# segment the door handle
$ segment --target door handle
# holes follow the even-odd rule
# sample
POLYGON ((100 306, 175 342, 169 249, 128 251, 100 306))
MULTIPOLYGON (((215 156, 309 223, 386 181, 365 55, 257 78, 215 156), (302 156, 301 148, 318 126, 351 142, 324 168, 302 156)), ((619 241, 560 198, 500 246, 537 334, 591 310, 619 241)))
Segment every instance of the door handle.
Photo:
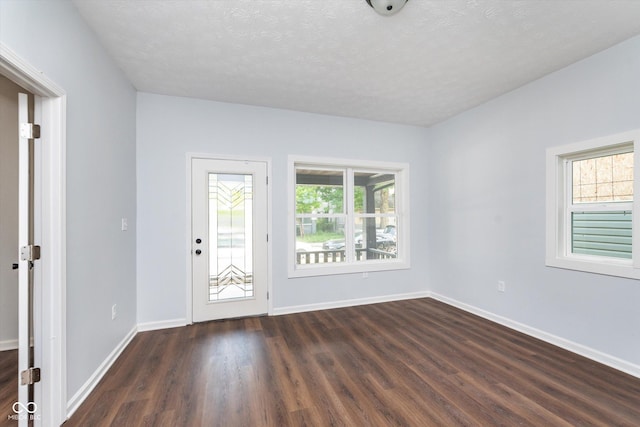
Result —
POLYGON ((12 265, 12 269, 15 270, 17 270, 19 268, 19 264, 17 263, 13 263, 12 265))

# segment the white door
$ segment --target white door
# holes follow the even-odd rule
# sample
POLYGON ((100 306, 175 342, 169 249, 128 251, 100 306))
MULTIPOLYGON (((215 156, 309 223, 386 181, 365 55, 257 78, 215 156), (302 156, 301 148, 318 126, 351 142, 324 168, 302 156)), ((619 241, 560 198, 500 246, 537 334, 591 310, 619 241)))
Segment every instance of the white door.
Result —
POLYGON ((18 172, 18 246, 17 250, 18 266, 18 311, 19 317, 18 340, 18 400, 12 408, 19 421, 20 426, 32 425, 40 419, 34 393, 34 382, 39 381, 39 370, 34 369, 35 350, 34 327, 34 276, 36 265, 36 261, 39 257, 39 248, 33 245, 33 229, 32 225, 34 196, 31 165, 33 161, 33 137, 28 127, 29 119, 28 95, 20 93, 18 100, 18 114, 19 138, 18 157, 19 161, 18 172))
POLYGON ((267 166, 266 162, 205 159, 192 159, 192 233, 191 237, 192 267, 192 292, 193 322, 199 322, 209 320, 267 314, 268 241, 267 230, 268 217, 267 194, 267 166))

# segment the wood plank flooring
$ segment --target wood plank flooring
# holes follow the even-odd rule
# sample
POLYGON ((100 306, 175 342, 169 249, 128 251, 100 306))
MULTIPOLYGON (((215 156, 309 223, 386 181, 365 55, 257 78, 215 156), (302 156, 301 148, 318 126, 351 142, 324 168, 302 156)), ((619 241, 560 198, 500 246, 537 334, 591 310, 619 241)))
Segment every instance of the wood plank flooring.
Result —
POLYGON ((12 406, 18 399, 18 350, 9 350, 0 352, 0 427, 17 425, 17 422, 7 417, 13 414, 12 406))
POLYGON ((640 379, 633 377, 431 299, 418 299, 347 308, 280 316, 209 322, 188 327, 139 333, 98 386, 64 426, 469 426, 640 426, 640 379))

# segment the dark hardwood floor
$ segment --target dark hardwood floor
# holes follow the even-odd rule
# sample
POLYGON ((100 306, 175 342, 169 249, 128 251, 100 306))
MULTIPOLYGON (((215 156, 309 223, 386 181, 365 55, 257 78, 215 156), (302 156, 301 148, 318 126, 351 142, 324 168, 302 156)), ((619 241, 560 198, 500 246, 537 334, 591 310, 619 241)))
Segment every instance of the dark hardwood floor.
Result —
POLYGON ((210 322, 186 327, 138 334, 87 400, 66 423, 64 427, 79 426, 495 426, 640 426, 640 380, 631 376, 428 298, 355 307, 281 316, 210 322))
POLYGON ((14 414, 12 406, 18 399, 18 386, 17 382, 18 374, 18 350, 9 350, 0 352, 0 427, 17 425, 17 422, 7 417, 14 414))

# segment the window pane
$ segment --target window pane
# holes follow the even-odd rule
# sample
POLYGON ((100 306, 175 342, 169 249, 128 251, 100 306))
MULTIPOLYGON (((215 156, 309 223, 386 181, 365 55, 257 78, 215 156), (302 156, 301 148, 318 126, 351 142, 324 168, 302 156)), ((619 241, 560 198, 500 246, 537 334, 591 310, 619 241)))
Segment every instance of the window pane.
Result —
POLYGON ((633 152, 586 159, 572 162, 572 197, 573 203, 585 203, 629 201, 633 201, 633 152))
POLYGON ((312 264, 340 263, 345 261, 345 257, 344 217, 315 218, 303 217, 298 217, 296 223, 296 261, 297 265, 312 264))
POLYGON ((388 270, 407 267, 409 262, 408 235, 408 224, 400 211, 400 201, 405 199, 402 193, 407 182, 404 178, 404 168, 400 164, 364 161, 359 165, 353 166, 343 160, 338 160, 334 163, 317 163, 312 159, 290 164, 293 181, 293 193, 289 207, 293 212, 293 221, 289 229, 294 232, 288 267, 290 276, 295 277, 354 272, 388 270), (397 250, 396 229, 402 223, 402 247, 397 250))
POLYGON ((357 216, 355 219, 355 231, 354 248, 357 261, 362 261, 374 259, 395 259, 397 256, 397 240, 396 225, 398 220, 396 216, 388 217, 365 217, 357 216))
POLYGON ((574 212, 571 217, 572 237, 572 252, 576 254, 583 254, 632 259, 632 216, 630 211, 615 211, 613 212, 574 212))
POLYGON ((383 173, 359 172, 354 172, 354 207, 356 213, 383 214, 395 213, 395 174, 383 173))
POLYGON ((356 233, 354 244, 356 256, 356 261, 361 261, 375 259, 395 259, 397 254, 396 227, 397 222, 395 202, 395 174, 386 172, 376 172, 354 171, 354 206, 356 214, 354 221, 354 229, 356 233))
POLYGON ((307 169, 298 168, 296 171, 296 213, 301 214, 332 214, 344 212, 344 171, 327 170, 307 169))

